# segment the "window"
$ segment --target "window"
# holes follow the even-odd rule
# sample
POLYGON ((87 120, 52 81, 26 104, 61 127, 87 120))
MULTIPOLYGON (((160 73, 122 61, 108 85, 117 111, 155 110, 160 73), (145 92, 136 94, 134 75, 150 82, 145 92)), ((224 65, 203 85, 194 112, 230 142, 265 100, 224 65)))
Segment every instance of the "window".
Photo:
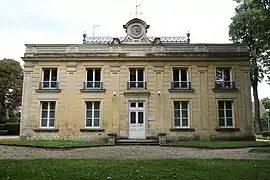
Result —
POLYGON ((57 74, 57 68, 52 68, 54 69, 43 69, 43 74, 42 81, 40 85, 40 88, 43 89, 58 89, 57 74))
POLYGON ((188 75, 188 69, 184 68, 178 69, 180 68, 174 68, 173 71, 173 76, 172 89, 176 89, 180 88, 181 89, 185 89, 189 88, 188 75))
POLYGON ((85 124, 86 128, 99 128, 100 126, 100 101, 90 101, 86 102, 86 120, 85 124))
POLYGON ((233 86, 233 84, 231 74, 231 68, 225 67, 223 68, 216 68, 216 87, 217 89, 222 88, 232 88, 233 86))
POLYGON ((84 87, 85 89, 90 88, 100 88, 102 87, 101 78, 101 69, 87 69, 86 80, 84 87))
POLYGON ((189 127, 189 123, 188 106, 188 101, 174 101, 174 127, 186 128, 189 127))
POLYGON ((219 119, 219 126, 222 127, 233 127, 233 102, 231 101, 218 101, 219 119))
POLYGON ((130 69, 130 74, 128 86, 130 88, 146 88, 144 80, 144 69, 130 69))
POLYGON ((41 102, 41 128, 53 128, 55 125, 55 110, 56 102, 54 101, 45 101, 41 102))

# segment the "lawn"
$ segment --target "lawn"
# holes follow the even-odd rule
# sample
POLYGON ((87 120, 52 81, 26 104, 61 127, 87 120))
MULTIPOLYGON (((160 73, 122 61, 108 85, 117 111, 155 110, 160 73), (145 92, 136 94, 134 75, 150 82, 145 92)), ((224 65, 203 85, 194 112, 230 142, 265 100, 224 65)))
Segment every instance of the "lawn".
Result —
POLYGON ((10 139, 2 139, 4 140, 0 140, 0 145, 14 145, 31 146, 50 147, 73 147, 90 146, 96 146, 104 144, 103 141, 81 141, 63 140, 28 140, 10 139))
POLYGON ((98 179, 105 180, 109 179, 114 180, 123 180, 127 179, 132 180, 141 180, 145 179, 150 180, 173 180, 177 179, 186 180, 192 180, 196 179, 205 180, 218 180, 239 179, 251 180, 258 179, 263 180, 269 179, 270 171, 269 165, 270 161, 264 160, 222 160, 216 159, 212 160, 198 159, 182 159, 144 160, 125 160, 121 161, 113 160, 81 160, 67 159, 63 160, 41 159, 36 160, 0 160, 0 176, 3 179, 19 180, 24 179, 31 180, 35 179, 44 180, 50 179, 65 180, 69 179, 76 180, 93 180, 98 179))
POLYGON ((236 148, 255 147, 270 147, 270 142, 254 141, 176 141, 169 144, 174 145, 186 147, 196 147, 213 148, 236 148))

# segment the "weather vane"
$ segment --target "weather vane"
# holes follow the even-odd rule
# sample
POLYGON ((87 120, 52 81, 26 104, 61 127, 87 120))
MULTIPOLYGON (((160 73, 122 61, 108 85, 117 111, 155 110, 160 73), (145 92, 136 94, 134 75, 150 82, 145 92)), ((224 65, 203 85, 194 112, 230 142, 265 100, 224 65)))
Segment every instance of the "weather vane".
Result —
POLYGON ((100 27, 100 25, 96 24, 95 24, 92 26, 93 28, 92 32, 93 30, 93 35, 91 36, 95 37, 95 32, 96 28, 100 27))
MULTIPOLYGON (((140 15, 143 13, 139 12, 138 8, 139 9, 138 7, 141 5, 138 4, 138 0, 136 0, 135 13, 134 13, 136 18, 138 18, 138 15, 140 15)), ((133 12, 130 12, 130 14, 133 14, 133 12)))

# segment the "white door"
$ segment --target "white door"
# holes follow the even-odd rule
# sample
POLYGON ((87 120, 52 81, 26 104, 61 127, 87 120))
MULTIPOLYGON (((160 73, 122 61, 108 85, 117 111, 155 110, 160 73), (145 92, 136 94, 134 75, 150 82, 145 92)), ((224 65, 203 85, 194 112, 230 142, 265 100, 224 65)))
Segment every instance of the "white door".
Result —
POLYGON ((145 103, 141 101, 132 101, 130 102, 129 103, 129 138, 132 139, 145 139, 145 103))

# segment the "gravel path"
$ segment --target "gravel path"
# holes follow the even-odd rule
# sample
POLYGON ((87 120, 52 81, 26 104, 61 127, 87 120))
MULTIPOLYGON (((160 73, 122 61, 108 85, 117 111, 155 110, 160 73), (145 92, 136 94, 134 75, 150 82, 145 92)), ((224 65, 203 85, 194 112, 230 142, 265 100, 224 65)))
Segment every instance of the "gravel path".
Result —
POLYGON ((238 159, 270 159, 270 154, 261 154, 249 153, 250 148, 240 149, 232 149, 214 150, 198 149, 175 147, 146 146, 124 146, 102 147, 84 148, 80 149, 64 150, 53 150, 34 148, 18 147, 4 146, 0 146, 0 159, 24 159, 47 158, 54 158, 58 159, 65 158, 88 158, 123 159, 146 159, 169 158, 215 158, 238 159))

